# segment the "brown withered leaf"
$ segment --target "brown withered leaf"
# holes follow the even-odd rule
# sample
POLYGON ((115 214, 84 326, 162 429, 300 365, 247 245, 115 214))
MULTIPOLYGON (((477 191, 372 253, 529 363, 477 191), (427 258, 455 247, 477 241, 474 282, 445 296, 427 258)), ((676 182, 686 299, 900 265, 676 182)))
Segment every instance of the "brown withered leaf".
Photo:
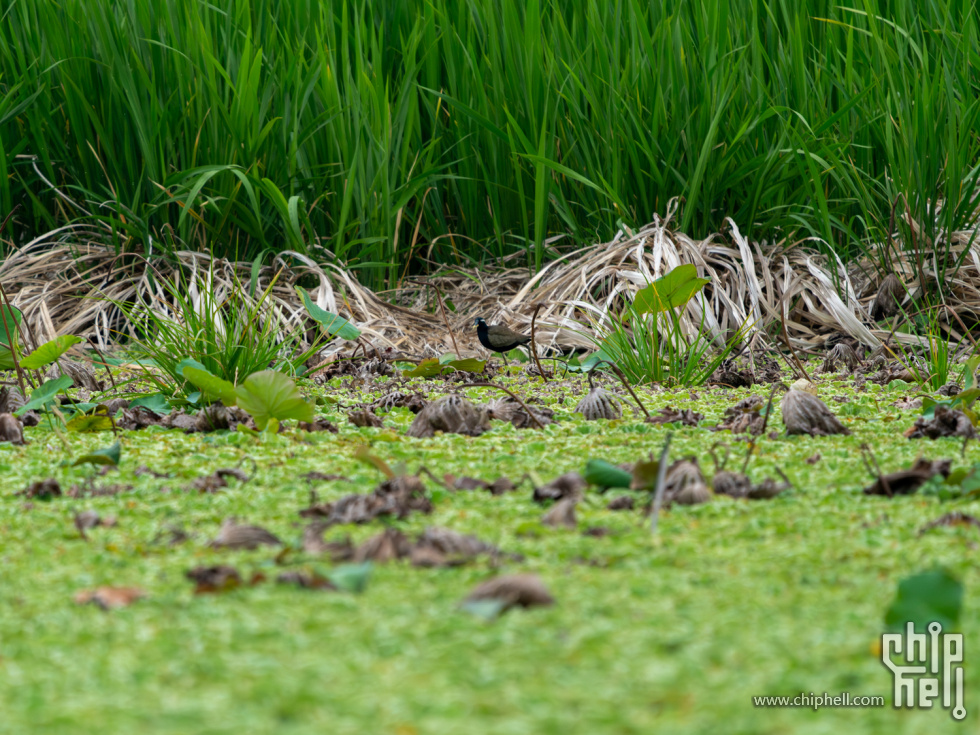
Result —
POLYGON ((577 405, 574 411, 581 414, 585 420, 590 421, 601 419, 612 420, 622 418, 622 410, 619 397, 600 386, 595 386, 589 392, 577 405))
POLYGON ((750 479, 745 475, 740 473, 724 470, 719 470, 714 476, 712 480, 713 489, 716 494, 727 495, 734 498, 743 498, 748 495, 752 487, 750 479))
POLYGON ((104 586, 91 590, 79 591, 74 597, 74 601, 78 604, 95 604, 104 610, 116 609, 128 606, 134 602, 147 596, 144 590, 134 587, 119 587, 104 586))
POLYGON ((973 516, 960 511, 952 511, 922 526, 918 532, 920 536, 929 531, 937 527, 960 526, 966 526, 980 529, 980 520, 973 516))
POLYGON ((235 431, 240 423, 250 429, 256 429, 254 421, 250 415, 238 406, 228 407, 215 403, 200 411, 195 418, 195 431, 203 433, 220 430, 228 430, 235 431))
POLYGON ((538 576, 531 574, 513 574, 500 576, 489 580, 476 587, 463 601, 464 606, 470 603, 489 601, 497 602, 499 606, 499 612, 504 612, 516 606, 527 608, 538 606, 550 606, 556 602, 538 576))
MULTIPOLYGON (((486 554, 495 559, 503 554, 498 548, 475 537, 462 534, 441 527, 429 527, 412 542, 399 530, 390 528, 364 542, 355 552, 353 560, 357 562, 372 561, 382 563, 407 558, 414 566, 427 567, 453 566, 465 563, 479 555, 486 554)), ((518 560, 523 557, 513 556, 518 560)))
MULTIPOLYGON (((507 476, 503 476, 490 483, 488 489, 491 494, 495 496, 501 495, 515 490, 517 486, 507 476)), ((519 480, 517 484, 519 484, 524 480, 519 480)))
POLYGON ((491 482, 484 481, 477 478, 469 477, 465 476, 457 477, 449 473, 443 474, 443 482, 447 488, 457 491, 462 491, 485 490, 489 492, 493 495, 499 495, 515 490, 516 486, 508 477, 503 476, 491 482))
POLYGON ((153 470, 145 465, 141 465, 134 470, 134 475, 138 477, 146 475, 158 479, 168 478, 170 473, 160 473, 153 470))
POLYGON ((160 425, 164 422, 162 416, 143 406, 139 406, 134 408, 123 408, 118 414, 114 420, 117 428, 125 430, 141 430, 151 426, 160 425))
POLYGON ((382 411, 389 411, 396 407, 407 408, 414 414, 420 413, 426 407, 426 401, 423 395, 418 392, 408 394, 398 391, 391 391, 374 402, 373 406, 382 411))
POLYGON ((8 442, 14 445, 26 445, 23 435, 23 425, 19 418, 9 413, 0 414, 0 442, 8 442))
POLYGON ((311 471, 300 476, 309 483, 319 482, 338 481, 351 482, 350 478, 342 475, 329 473, 325 473, 318 471, 311 471))
POLYGON ((336 524, 361 524, 368 523, 383 515, 403 519, 413 512, 430 513, 433 507, 427 495, 425 487, 417 476, 394 476, 379 484, 371 494, 350 494, 330 503, 319 504, 315 493, 311 493, 311 505, 299 512, 302 517, 315 517, 324 519, 325 527, 336 524))
POLYGON ((755 377, 750 368, 739 369, 733 359, 729 358, 722 361, 718 368, 706 382, 710 385, 715 385, 726 388, 733 388, 752 387, 755 382, 755 377))
POLYGON ((339 428, 328 420, 324 418, 320 418, 311 423, 311 422, 302 421, 298 422, 298 428, 301 430, 312 433, 325 431, 336 434, 339 433, 339 428))
POLYGON ((366 408, 352 411, 348 414, 348 420, 350 424, 359 427, 369 427, 382 428, 384 424, 382 419, 371 410, 366 408))
POLYGON ((934 416, 930 419, 923 417, 918 418, 912 427, 905 432, 905 436, 910 439, 923 438, 935 439, 945 437, 953 437, 974 438, 978 435, 968 416, 962 412, 939 404, 934 410, 934 416))
POLYGON ((782 479, 782 482, 777 482, 771 478, 767 478, 760 483, 752 486, 746 496, 750 500, 763 500, 772 499, 791 487, 792 484, 782 471, 777 468, 775 469, 782 479))
POLYGON ((612 511, 633 510, 635 506, 635 499, 627 494, 611 499, 607 505, 607 509, 612 511))
MULTIPOLYGON (((427 527, 417 539, 415 545, 415 549, 431 549, 443 556, 445 563, 452 564, 461 563, 480 555, 488 555, 494 558, 500 557, 504 553, 497 547, 471 535, 462 534, 442 527, 427 527)), ((519 560, 523 559, 518 555, 510 555, 510 559, 519 560)))
POLYGON ((166 428, 180 429, 187 433, 192 433, 197 431, 197 417, 186 413, 183 409, 172 411, 172 412, 164 417, 160 425, 166 428))
POLYGON ((243 483, 248 482, 250 478, 245 472, 237 468, 221 468, 216 470, 210 475, 194 479, 188 489, 197 491, 201 493, 213 493, 228 486, 226 478, 233 477, 243 483))
POLYGON ((242 578, 236 569, 228 565, 218 565, 208 567, 200 566, 186 572, 184 576, 196 583, 195 594, 217 593, 226 592, 242 586, 243 582, 242 578))
POLYGON ((72 498, 93 497, 108 497, 132 490, 134 486, 127 484, 113 483, 101 485, 96 485, 93 477, 89 477, 84 480, 82 484, 75 484, 70 487, 65 496, 72 498))
POLYGON ((171 524, 158 531, 151 543, 158 544, 165 543, 170 546, 175 546, 190 540, 191 536, 184 529, 175 524, 171 524))
POLYGON ((864 489, 864 495, 880 495, 889 496, 914 494, 928 479, 937 474, 948 477, 952 466, 952 460, 943 460, 931 461, 920 458, 910 468, 879 476, 874 483, 864 489))
POLYGON ((659 473, 659 459, 654 459, 652 454, 645 460, 637 461, 630 469, 627 465, 621 465, 621 468, 631 472, 631 479, 630 490, 654 490, 659 473))
POLYGON ((814 436, 826 436, 840 434, 847 435, 851 433, 819 398, 804 391, 790 389, 782 399, 781 407, 782 419, 789 435, 804 434, 814 436))
POLYGON ((491 484, 473 477, 464 476, 458 477, 446 472, 443 476, 443 481, 447 488, 454 490, 459 491, 488 490, 491 484))
POLYGON ((669 406, 659 410, 659 415, 650 417, 647 422, 653 424, 662 424, 678 422, 683 426, 696 427, 704 417, 703 414, 697 413, 690 409, 677 410, 669 406))
POLYGON ((282 541, 266 529, 259 526, 239 524, 232 517, 224 521, 217 536, 209 545, 215 548, 242 549, 255 549, 263 545, 277 546, 282 545, 282 541))
POLYGON ((406 433, 407 436, 417 438, 429 438, 434 436, 436 431, 474 436, 478 436, 490 429, 490 422, 486 409, 476 406, 460 395, 449 395, 426 405, 424 409, 418 413, 406 433))
POLYGON ((300 587, 306 589, 329 591, 336 590, 336 586, 328 579, 315 571, 309 570, 296 570, 281 573, 276 579, 277 583, 282 584, 292 584, 300 587))
POLYGON ((392 528, 387 528, 381 533, 367 540, 356 549, 354 556, 354 562, 372 561, 382 563, 407 557, 411 552, 411 544, 406 536, 399 530, 392 528))
POLYGON ((541 519, 542 524, 557 528, 561 527, 573 529, 577 527, 577 520, 575 510, 578 500, 578 496, 568 496, 555 503, 544 515, 541 519))
POLYGON ((82 539, 87 540, 87 536, 86 531, 97 527, 114 527, 117 523, 117 519, 113 516, 108 516, 103 519, 96 511, 90 510, 74 513, 74 525, 79 532, 82 539))
POLYGON ((16 493, 17 496, 22 496, 31 499, 35 498, 42 499, 48 499, 54 497, 58 497, 62 495, 62 491, 58 482, 52 478, 48 478, 43 480, 33 482, 25 489, 16 493))
POLYGON ((821 460, 821 456, 818 452, 814 454, 804 460, 806 464, 810 465, 814 465, 821 460))
POLYGON ((353 560, 355 549, 349 536, 345 536, 342 541, 324 541, 323 534, 328 525, 321 521, 313 521, 304 528, 302 538, 302 549, 304 553, 315 555, 329 555, 332 561, 337 562, 353 560))
POLYGON ((723 421, 711 429, 715 431, 728 430, 737 435, 744 434, 759 435, 762 431, 766 419, 761 412, 764 406, 764 400, 759 396, 751 396, 741 400, 734 405, 725 410, 723 421))
MULTIPOLYGON (((916 383, 917 381, 913 373, 904 365, 896 361, 883 364, 878 371, 868 377, 868 381, 881 385, 886 385, 895 380, 900 380, 910 383, 916 383)), ((859 368, 857 372, 861 372, 869 366, 880 364, 880 361, 870 361, 866 364, 866 368, 859 368)))
POLYGON ((922 406, 922 398, 914 397, 909 396, 909 397, 899 399, 891 403, 890 405, 901 410, 911 410, 920 409, 922 406))
POLYGON ((535 502, 542 503, 548 500, 561 500, 567 497, 573 497, 578 498, 587 489, 587 482, 578 472, 572 471, 560 476, 545 484, 535 488, 532 497, 535 502))

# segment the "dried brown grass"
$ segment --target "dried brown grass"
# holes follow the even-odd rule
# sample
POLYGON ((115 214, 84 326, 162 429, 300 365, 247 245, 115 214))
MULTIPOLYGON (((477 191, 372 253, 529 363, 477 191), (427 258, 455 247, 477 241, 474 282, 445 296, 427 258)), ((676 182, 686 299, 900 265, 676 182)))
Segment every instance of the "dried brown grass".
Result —
MULTIPOLYGON (((768 243, 749 242, 730 219, 725 230, 699 241, 671 229, 677 203, 672 202, 665 217, 635 232, 621 231, 613 241, 582 248, 551 262, 530 279, 525 268, 447 268, 428 277, 454 305, 448 321, 463 355, 484 355, 471 324, 477 315, 528 332, 534 308, 540 304, 536 332, 539 351, 555 345, 589 347, 593 327, 608 321, 637 290, 682 263, 692 263, 712 282, 689 304, 682 318, 683 329, 693 335, 701 320, 720 345, 743 324, 764 339, 783 319, 791 339, 798 347, 818 347, 831 332, 842 332, 873 348, 891 335, 871 321, 870 311, 881 278, 867 262, 855 261, 847 268, 838 260, 831 262, 808 241, 768 243)), ((157 259, 151 263, 137 254, 118 255, 106 245, 100 232, 64 227, 17 249, 0 264, 0 276, 14 304, 23 310, 29 333, 40 342, 60 334, 79 334, 103 350, 116 344, 130 331, 125 317, 113 303, 151 297, 155 308, 164 316, 177 319, 162 283, 176 279, 178 264, 157 259)), ((419 357, 450 352, 453 342, 444 324, 432 288, 408 280, 398 291, 376 294, 359 284, 351 272, 333 263, 318 262, 289 250, 261 268, 258 280, 259 293, 275 278, 267 305, 286 328, 308 320, 294 287, 302 278, 318 306, 353 319, 369 343, 419 357)), ((223 298, 250 280, 252 264, 211 258, 207 253, 184 251, 176 253, 186 290, 196 304, 205 288, 223 298)), ((973 241, 957 272, 926 258, 926 276, 944 283, 950 307, 972 324, 980 313, 980 246, 973 241)), ((893 257, 891 266, 913 297, 920 289, 917 263, 893 257)), ((971 241, 968 233, 954 233, 952 257, 959 257, 971 241)), ((918 337, 898 334, 893 338, 914 344, 918 337)), ((337 340, 327 351, 337 352, 348 347, 337 340)))

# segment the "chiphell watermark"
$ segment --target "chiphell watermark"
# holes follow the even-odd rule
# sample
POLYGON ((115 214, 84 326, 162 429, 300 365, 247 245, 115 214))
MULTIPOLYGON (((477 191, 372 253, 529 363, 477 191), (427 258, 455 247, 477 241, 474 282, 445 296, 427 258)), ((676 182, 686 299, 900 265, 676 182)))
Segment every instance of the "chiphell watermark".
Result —
MULTIPOLYGON (((967 713, 964 701, 964 653, 963 634, 943 633, 941 623, 933 622, 927 626, 927 633, 916 633, 914 623, 908 622, 904 633, 883 633, 881 641, 881 660, 893 674, 893 705, 895 709, 908 708, 932 709, 938 701, 943 709, 949 710, 953 720, 963 721, 967 713)), ((882 707, 886 704, 884 696, 857 696, 845 691, 835 695, 810 693, 786 696, 752 696, 752 702, 754 707, 804 707, 816 710, 822 707, 882 707)))
POLYGON ((951 710, 951 716, 956 720, 963 720, 967 714, 964 703, 963 634, 943 634, 941 623, 933 622, 927 626, 928 633, 915 633, 913 623, 909 622, 904 633, 889 633, 882 636, 881 650, 883 663, 892 671, 894 679, 894 708, 932 708, 942 692, 941 707, 951 710))
POLYGON ((844 692, 834 695, 828 693, 818 694, 812 692, 791 696, 753 696, 752 700, 755 707, 804 707, 816 710, 822 707, 881 707, 885 705, 885 700, 883 696, 857 696, 844 692))

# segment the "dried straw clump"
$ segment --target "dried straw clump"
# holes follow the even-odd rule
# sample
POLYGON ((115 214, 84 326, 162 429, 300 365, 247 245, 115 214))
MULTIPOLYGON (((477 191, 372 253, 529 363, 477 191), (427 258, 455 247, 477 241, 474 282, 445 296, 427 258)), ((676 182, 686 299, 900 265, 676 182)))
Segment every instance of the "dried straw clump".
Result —
MULTIPOLYGON (((666 215, 635 231, 624 228, 612 241, 586 246, 550 263, 528 280, 526 267, 447 269, 427 277, 455 306, 447 330, 432 287, 415 282, 398 283, 386 301, 357 282, 353 272, 336 263, 322 263, 296 251, 283 251, 257 271, 256 294, 270 288, 263 317, 276 319, 282 330, 314 327, 294 289, 300 279, 317 279, 310 296, 318 306, 354 321, 369 344, 416 356, 435 356, 457 348, 463 357, 482 354, 471 323, 476 315, 527 330, 537 305, 536 348, 541 356, 555 347, 594 347, 592 324, 608 323, 611 308, 680 264, 691 263, 712 283, 689 303, 681 316, 681 330, 690 337, 704 327, 718 345, 743 326, 763 341, 772 326, 784 322, 791 341, 801 348, 821 348, 830 332, 843 332, 868 347, 878 347, 893 331, 874 322, 888 315, 917 277, 918 266, 904 250, 892 258, 893 273, 878 285, 873 264, 857 259, 848 268, 806 242, 751 243, 730 218, 721 232, 699 241, 673 229, 677 200, 669 202, 666 215), (801 306, 787 313, 790 302, 801 306)), ((208 290, 220 303, 252 277, 252 262, 231 262, 196 251, 178 251, 173 261, 120 260, 109 234, 91 225, 60 229, 16 249, 0 265, 0 275, 14 304, 24 312, 24 327, 36 342, 75 333, 105 350, 133 328, 113 303, 142 301, 166 318, 177 319, 163 283, 179 283, 192 299, 208 290)), ((980 240, 969 231, 948 234, 953 257, 931 277, 949 286, 951 310, 968 315, 980 302, 980 240)), ((343 340, 333 340, 324 351, 324 359, 350 348, 343 340)), ((892 339, 911 345, 924 344, 920 336, 896 332, 892 339)))

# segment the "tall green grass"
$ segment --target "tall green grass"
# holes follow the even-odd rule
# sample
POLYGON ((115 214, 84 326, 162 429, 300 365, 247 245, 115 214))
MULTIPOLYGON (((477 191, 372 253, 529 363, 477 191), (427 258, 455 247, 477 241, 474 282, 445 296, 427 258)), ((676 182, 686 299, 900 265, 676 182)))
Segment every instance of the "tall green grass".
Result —
MULTIPOLYGON (((884 240, 893 211, 909 213, 925 230, 913 239, 902 216, 894 218, 916 258, 949 255, 945 234, 973 221, 980 152, 980 36, 977 4, 963 0, 809 0, 268 0, 209 3, 199 0, 6 0, 0 12, 0 216, 18 203, 21 239, 79 218, 99 223, 121 249, 164 254, 180 244, 251 259, 266 250, 328 251, 376 286, 392 285, 424 255, 444 262, 524 253, 531 269, 550 258, 548 237, 566 233, 573 243, 608 237, 621 225, 644 224, 675 195, 685 198, 677 227, 697 236, 719 228, 728 215, 754 238, 815 235, 845 258, 884 240)), ((873 252, 884 267, 890 254, 873 252)))

